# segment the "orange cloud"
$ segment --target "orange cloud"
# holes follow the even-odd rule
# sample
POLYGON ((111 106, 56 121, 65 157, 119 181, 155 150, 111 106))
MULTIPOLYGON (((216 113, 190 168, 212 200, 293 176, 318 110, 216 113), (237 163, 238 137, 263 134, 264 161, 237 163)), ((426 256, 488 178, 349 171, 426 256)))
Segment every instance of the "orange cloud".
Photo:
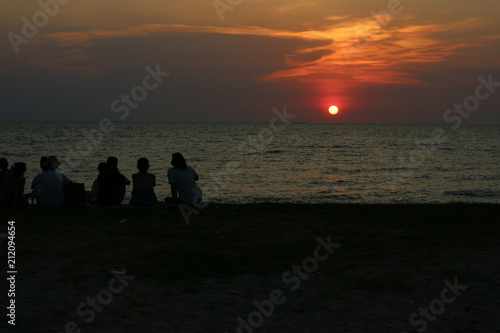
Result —
MULTIPOLYGON (((220 27, 216 26, 199 26, 176 24, 148 24, 130 27, 123 30, 94 30, 79 32, 61 32, 46 34, 42 37, 53 41, 59 47, 82 48, 91 47, 94 40, 121 37, 138 37, 155 34, 186 33, 203 33, 262 36, 278 38, 290 38, 315 42, 319 46, 299 49, 285 55, 284 62, 289 68, 259 78, 264 81, 276 81, 293 78, 304 79, 340 80, 354 82, 384 84, 422 84, 423 82, 411 76, 411 68, 417 64, 427 64, 438 63, 451 58, 463 49, 480 45, 499 36, 487 36, 474 42, 455 38, 448 40, 438 34, 465 31, 479 28, 485 24, 478 19, 469 18, 461 21, 438 24, 410 24, 399 27, 393 24, 384 29, 376 21, 376 16, 360 20, 336 23, 320 29, 311 29, 304 31, 294 31, 253 26, 220 27)), ((290 7, 282 7, 283 10, 290 7)))
POLYGON ((331 51, 319 59, 312 60, 307 64, 301 63, 288 69, 270 74, 262 79, 267 80, 278 80, 284 78, 310 76, 326 78, 346 80, 368 83, 387 84, 422 84, 423 82, 412 77, 408 70, 415 64, 422 63, 437 63, 453 57, 460 50, 471 46, 471 44, 443 40, 434 36, 439 32, 453 31, 459 25, 463 30, 467 24, 477 25, 477 21, 473 20, 443 24, 412 25, 407 27, 386 29, 381 27, 372 18, 356 22, 342 23, 320 31, 309 31, 303 32, 303 36, 326 39, 331 41, 330 46, 300 51, 301 53, 308 52, 311 56, 325 49, 331 51))

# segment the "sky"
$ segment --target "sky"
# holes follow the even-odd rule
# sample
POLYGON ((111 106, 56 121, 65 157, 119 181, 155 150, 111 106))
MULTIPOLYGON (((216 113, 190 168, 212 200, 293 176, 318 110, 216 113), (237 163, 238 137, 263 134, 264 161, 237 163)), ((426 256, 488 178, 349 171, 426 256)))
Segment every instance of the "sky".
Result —
POLYGON ((98 121, 104 119, 127 121, 210 122, 266 122, 273 118, 273 107, 282 110, 285 105, 289 113, 295 115, 294 121, 328 123, 450 123, 458 117, 471 124, 500 124, 500 48, 500 0, 301 0, 141 0, 0 0, 0 30, 3 34, 0 44, 0 121, 98 121), (329 115, 328 107, 335 104, 340 110, 337 115, 329 115))

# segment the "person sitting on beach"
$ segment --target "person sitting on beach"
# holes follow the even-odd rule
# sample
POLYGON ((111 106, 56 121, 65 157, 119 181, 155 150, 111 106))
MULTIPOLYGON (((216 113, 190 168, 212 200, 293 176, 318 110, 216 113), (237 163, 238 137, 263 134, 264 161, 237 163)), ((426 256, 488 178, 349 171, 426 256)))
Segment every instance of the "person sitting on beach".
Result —
MULTIPOLYGON (((196 183, 199 179, 198 175, 193 168, 187 165, 182 153, 173 153, 171 163, 173 168, 168 169, 167 176, 168 174, 168 181, 171 186, 172 199, 175 204, 182 203, 189 205, 193 205, 199 203, 202 198, 202 194, 201 190, 196 183)), ((166 201, 168 201, 167 197, 166 201)))
POLYGON ((26 171, 26 163, 19 162, 14 164, 11 172, 4 177, 3 185, 0 194, 0 205, 7 207, 21 207, 25 206, 24 193, 24 189, 26 181, 24 175, 26 171))
POLYGON ((98 195, 96 198, 96 204, 100 206, 107 206, 120 205, 124 198, 126 191, 126 186, 130 184, 130 181, 123 175, 119 171, 117 167, 118 163, 118 159, 112 156, 107 159, 107 170, 98 176, 98 195))
POLYGON ((0 191, 2 190, 4 182, 5 177, 10 173, 10 170, 8 168, 9 165, 7 159, 3 157, 1 158, 0 159, 0 191))
POLYGON ((156 178, 154 174, 148 173, 149 166, 149 160, 146 158, 140 158, 137 163, 138 173, 132 175, 133 182, 132 197, 130 203, 135 206, 142 207, 149 207, 157 205, 158 203, 157 197, 154 191, 154 187, 156 184, 156 178))
POLYGON ((47 158, 46 164, 42 169, 46 168, 47 170, 37 175, 36 183, 34 179, 35 185, 39 192, 40 205, 44 206, 60 206, 64 204, 65 198, 63 191, 63 185, 71 182, 70 181, 67 176, 56 171, 61 164, 54 155, 47 158))
MULTIPOLYGON (((35 176, 32 182, 31 187, 32 190, 30 198, 32 202, 32 204, 35 200, 39 205, 40 203, 40 190, 38 184, 39 186, 39 178, 41 173, 40 173, 36 176, 35 176)), ((47 163, 48 157, 46 156, 42 156, 39 163, 42 170, 42 173, 47 171, 50 169, 47 163)))
POLYGON ((95 201, 94 202, 98 199, 96 199, 99 193, 99 176, 104 174, 107 170, 107 165, 105 162, 101 162, 98 164, 98 168, 97 168, 99 172, 98 176, 94 181, 91 188, 91 200, 95 201))

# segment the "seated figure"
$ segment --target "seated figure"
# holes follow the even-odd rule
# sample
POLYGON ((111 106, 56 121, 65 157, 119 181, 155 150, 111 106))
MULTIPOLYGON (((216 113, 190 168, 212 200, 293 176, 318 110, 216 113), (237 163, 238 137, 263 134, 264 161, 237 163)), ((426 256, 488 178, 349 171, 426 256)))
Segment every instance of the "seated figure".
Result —
POLYGON ((38 192, 40 203, 43 206, 60 206, 64 204, 65 200, 63 189, 64 184, 71 183, 67 176, 56 171, 61 164, 55 156, 49 156, 44 167, 47 170, 37 175, 36 180, 33 185, 34 185, 38 192))
POLYGON ((183 155, 179 153, 173 153, 171 164, 174 167, 167 170, 168 181, 171 186, 172 201, 177 204, 182 203, 189 205, 195 205, 200 203, 202 199, 202 192, 196 183, 199 179, 198 175, 192 167, 187 165, 183 155))
POLYGON ((109 157, 106 162, 107 166, 106 171, 99 174, 97 179, 98 183, 98 194, 96 197, 96 204, 100 206, 107 206, 120 205, 124 198, 126 191, 126 185, 130 185, 130 181, 123 175, 119 171, 117 167, 118 163, 118 159, 115 157, 109 157))
POLYGON ((1 159, 0 157, 0 192, 2 189, 5 177, 11 172, 8 168, 9 165, 7 159, 2 157, 1 159))
POLYGON ((137 168, 140 171, 132 176, 133 181, 133 185, 132 196, 130 203, 135 206, 142 207, 149 207, 157 205, 158 203, 157 197, 154 191, 154 187, 156 184, 156 178, 154 174, 148 173, 149 165, 148 159, 144 158, 140 158, 137 163, 137 168))
POLYGON ((0 205, 7 207, 22 207, 26 205, 24 197, 24 190, 26 179, 25 181, 24 175, 26 171, 26 163, 19 162, 15 163, 10 173, 5 176, 3 181, 3 185, 0 194, 0 205))

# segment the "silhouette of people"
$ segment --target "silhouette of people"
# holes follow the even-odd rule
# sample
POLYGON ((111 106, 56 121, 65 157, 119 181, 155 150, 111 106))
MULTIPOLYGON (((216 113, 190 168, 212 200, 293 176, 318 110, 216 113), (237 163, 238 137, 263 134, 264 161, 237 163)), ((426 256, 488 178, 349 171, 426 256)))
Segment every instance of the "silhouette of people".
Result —
POLYGON ((94 181, 91 188, 91 198, 95 200, 93 201, 97 200, 97 196, 99 195, 99 176, 104 174, 107 170, 107 165, 105 162, 101 162, 98 164, 98 168, 97 168, 99 172, 98 176, 94 181))
POLYGON ((199 179, 198 175, 193 168, 187 165, 182 153, 173 153, 171 163, 173 168, 168 169, 167 176, 168 174, 168 181, 171 186, 171 193, 174 203, 183 203, 189 205, 193 205, 199 203, 202 198, 202 192, 195 182, 199 179))
POLYGON ((111 156, 107 160, 107 170, 104 172, 99 174, 98 179, 98 194, 96 198, 96 204, 100 206, 107 206, 120 205, 124 198, 126 191, 126 186, 130 184, 130 181, 118 171, 118 158, 111 156))
POLYGON ((8 168, 9 165, 7 159, 2 157, 1 159, 0 157, 0 191, 2 190, 5 177, 10 173, 10 170, 8 168))
POLYGON ((56 172, 61 163, 60 163, 55 156, 49 156, 46 161, 42 164, 43 156, 41 160, 41 165, 43 172, 37 175, 33 181, 33 185, 37 190, 37 194, 39 197, 40 204, 43 206, 60 206, 64 204, 65 199, 63 191, 63 184, 70 183, 70 181, 66 175, 56 172))
POLYGON ((2 188, 0 192, 0 205, 10 207, 20 207, 25 206, 24 193, 24 189, 26 181, 24 177, 26 170, 26 163, 19 162, 15 163, 10 173, 9 173, 4 177, 3 184, 2 188))
MULTIPOLYGON (((39 177, 41 173, 40 173, 36 176, 35 176, 32 182, 31 187, 32 191, 30 197, 32 201, 36 200, 37 204, 41 204, 40 201, 40 189, 38 185, 39 181, 39 177)), ((42 172, 48 171, 49 167, 47 163, 48 157, 46 156, 42 156, 39 163, 40 163, 40 167, 42 170, 42 172)))
POLYGON ((149 166, 149 160, 146 158, 140 158, 137 163, 137 169, 140 171, 137 173, 132 175, 133 182, 132 197, 130 203, 135 206, 140 207, 149 207, 157 205, 158 203, 157 197, 154 191, 154 187, 156 186, 156 178, 154 174, 148 173, 149 166))

